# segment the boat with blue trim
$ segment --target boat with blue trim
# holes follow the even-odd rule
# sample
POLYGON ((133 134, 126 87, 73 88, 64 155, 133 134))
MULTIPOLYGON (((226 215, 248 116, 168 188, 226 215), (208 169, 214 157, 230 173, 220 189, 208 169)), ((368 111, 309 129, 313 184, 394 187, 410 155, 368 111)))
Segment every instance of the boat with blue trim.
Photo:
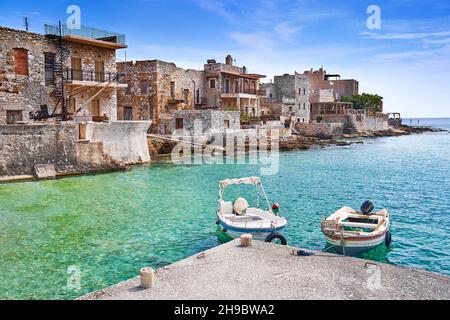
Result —
POLYGON ((228 179, 219 182, 219 199, 217 215, 217 223, 223 232, 233 239, 239 238, 242 234, 251 234, 254 239, 269 242, 273 242, 286 245, 288 240, 281 234, 288 224, 287 218, 279 216, 279 204, 275 204, 271 206, 261 181, 260 177, 248 177, 239 179, 228 179), (255 207, 250 207, 249 203, 245 198, 241 197, 237 198, 234 202, 224 200, 224 193, 226 188, 237 185, 251 185, 256 186, 256 203, 255 207), (261 208, 261 195, 268 208, 261 208))

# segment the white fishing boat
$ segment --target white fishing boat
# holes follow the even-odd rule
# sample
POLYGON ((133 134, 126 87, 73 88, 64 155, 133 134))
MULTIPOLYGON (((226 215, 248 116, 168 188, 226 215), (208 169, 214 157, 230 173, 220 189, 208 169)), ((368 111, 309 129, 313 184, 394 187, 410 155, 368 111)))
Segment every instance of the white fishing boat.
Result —
POLYGON ((244 234, 251 234, 256 240, 260 240, 268 242, 276 242, 285 245, 287 244, 286 238, 281 234, 287 225, 287 219, 278 215, 279 204, 275 204, 271 207, 266 193, 259 177, 249 177, 238 179, 227 179, 219 183, 219 199, 217 215, 217 223, 223 232, 234 239, 239 237, 244 234), (256 203, 255 207, 250 207, 249 202, 245 199, 241 197, 237 198, 234 202, 224 200, 224 193, 226 188, 237 185, 251 185, 256 186, 256 203), (261 195, 267 208, 261 208, 261 195))
POLYGON ((361 211, 357 211, 349 207, 344 207, 334 213, 329 217, 321 222, 321 227, 322 231, 328 243, 344 254, 355 254, 372 249, 384 243, 389 248, 392 242, 392 236, 389 230, 390 222, 390 212, 386 209, 373 213, 374 207, 370 200, 362 205, 361 211))

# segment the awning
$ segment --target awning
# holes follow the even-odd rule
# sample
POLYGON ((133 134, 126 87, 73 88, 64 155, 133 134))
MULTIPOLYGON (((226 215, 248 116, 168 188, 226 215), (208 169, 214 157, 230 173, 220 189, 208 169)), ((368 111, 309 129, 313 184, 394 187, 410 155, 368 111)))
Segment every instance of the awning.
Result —
POLYGON ((222 189, 232 185, 240 185, 244 184, 251 185, 257 185, 261 183, 261 181, 259 177, 245 177, 247 178, 235 179, 228 179, 224 180, 219 183, 222 189))

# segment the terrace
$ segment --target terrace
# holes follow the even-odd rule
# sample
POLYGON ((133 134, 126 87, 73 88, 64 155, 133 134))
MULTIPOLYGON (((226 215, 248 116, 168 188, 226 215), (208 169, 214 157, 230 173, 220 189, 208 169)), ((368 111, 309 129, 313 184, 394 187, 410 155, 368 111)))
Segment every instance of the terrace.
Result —
POLYGON ((83 26, 78 29, 76 28, 71 28, 65 24, 57 25, 50 25, 46 24, 44 27, 46 35, 51 36, 62 37, 62 39, 69 42, 92 45, 109 49, 122 49, 127 48, 125 35, 109 31, 83 26))

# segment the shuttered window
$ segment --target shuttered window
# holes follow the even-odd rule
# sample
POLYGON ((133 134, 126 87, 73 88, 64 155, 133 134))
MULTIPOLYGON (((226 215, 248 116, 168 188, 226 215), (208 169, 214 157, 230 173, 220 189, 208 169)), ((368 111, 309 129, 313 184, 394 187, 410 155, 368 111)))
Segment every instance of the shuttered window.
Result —
POLYGON ((29 75, 28 66, 28 50, 19 48, 15 48, 14 50, 15 66, 15 71, 17 75, 22 75, 27 76, 29 75))

